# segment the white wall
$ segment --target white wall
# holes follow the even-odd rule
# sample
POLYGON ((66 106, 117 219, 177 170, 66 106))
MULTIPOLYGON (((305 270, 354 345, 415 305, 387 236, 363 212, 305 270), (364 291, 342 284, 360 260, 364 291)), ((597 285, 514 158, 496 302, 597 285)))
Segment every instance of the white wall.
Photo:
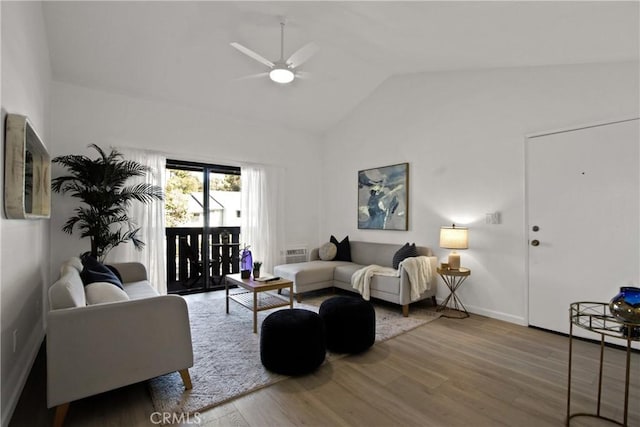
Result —
MULTIPOLYGON (((21 392, 35 357, 44 337, 43 300, 49 281, 49 220, 8 220, 3 213, 0 219, 0 251, 1 337, 1 423, 7 425, 21 392), (13 333, 17 330, 17 345, 13 352, 13 333)), ((48 49, 44 31, 44 24, 40 2, 1 2, 2 73, 2 139, 4 139, 4 125, 6 113, 26 114, 50 151, 51 145, 49 138, 49 87, 51 76, 48 49)), ((0 152, 0 164, 4 163, 4 148, 0 152)))
MULTIPOLYGON (((318 137, 312 134, 248 122, 220 113, 206 112, 123 96, 61 83, 53 83, 52 88, 52 138, 55 142, 53 156, 79 152, 94 157, 96 152, 85 147, 92 142, 106 149, 110 146, 127 146, 164 152, 171 158, 238 166, 243 162, 260 163, 283 168, 285 176, 285 238, 287 243, 300 243, 309 245, 316 240, 319 217, 318 179, 320 170, 318 137)), ((65 258, 89 250, 89 239, 80 240, 75 234, 71 236, 59 231, 75 205, 69 196, 52 195, 52 267, 54 271, 65 258)), ((54 168, 53 177, 57 176, 61 170, 54 168)))
MULTIPOLYGON (((454 223, 470 227, 469 250, 461 251, 463 265, 471 268, 472 274, 460 291, 461 298, 470 311, 526 325, 527 247, 525 227, 524 135, 535 132, 639 115, 639 66, 635 63, 621 63, 426 73, 390 78, 334 129, 326 135, 323 168, 323 205, 319 241, 326 241, 332 233, 339 239, 348 234, 350 239, 396 243, 413 242, 433 248, 440 258, 445 258, 449 252, 438 247, 439 226, 454 223), (358 230, 356 212, 357 171, 402 162, 410 162, 409 232, 358 230), (495 211, 502 213, 502 225, 485 225, 485 213, 495 211)), ((445 286, 439 286, 438 298, 446 296, 445 286)))

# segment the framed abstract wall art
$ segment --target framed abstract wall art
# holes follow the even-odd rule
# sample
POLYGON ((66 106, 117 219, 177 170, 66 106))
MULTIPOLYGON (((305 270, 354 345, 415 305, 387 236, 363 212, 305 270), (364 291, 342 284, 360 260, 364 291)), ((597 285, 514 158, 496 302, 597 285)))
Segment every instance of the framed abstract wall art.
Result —
POLYGON ((408 181, 409 163, 398 164, 358 171, 358 229, 395 230, 408 230, 408 181))

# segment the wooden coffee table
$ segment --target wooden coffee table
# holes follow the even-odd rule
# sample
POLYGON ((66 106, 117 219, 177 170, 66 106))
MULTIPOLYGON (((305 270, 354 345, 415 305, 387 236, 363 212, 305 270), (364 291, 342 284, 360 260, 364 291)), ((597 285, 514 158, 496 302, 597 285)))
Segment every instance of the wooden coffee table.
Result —
POLYGON ((230 274, 225 276, 226 307, 226 313, 229 314, 229 300, 232 300, 253 311, 253 332, 257 334, 257 312, 261 311, 289 305, 289 308, 293 308, 293 282, 285 279, 281 279, 265 282, 260 282, 256 281, 251 278, 243 279, 239 273, 237 274, 230 274), (229 294, 229 285, 235 285, 246 290, 242 292, 229 294), (267 291, 277 291, 289 288, 289 298, 267 291))

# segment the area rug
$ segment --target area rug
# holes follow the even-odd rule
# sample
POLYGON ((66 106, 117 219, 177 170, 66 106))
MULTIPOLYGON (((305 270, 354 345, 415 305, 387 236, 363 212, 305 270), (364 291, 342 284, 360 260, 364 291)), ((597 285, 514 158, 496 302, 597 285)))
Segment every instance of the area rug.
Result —
MULTIPOLYGON (((192 390, 185 391, 182 381, 178 373, 173 373, 152 379, 149 383, 151 398, 156 411, 180 414, 185 413, 201 412, 240 396, 280 381, 289 377, 267 371, 261 364, 259 346, 259 327, 263 320, 271 311, 258 312, 258 335, 252 332, 253 317, 251 311, 230 300, 230 314, 225 314, 225 301, 223 291, 205 295, 200 294, 186 297, 189 308, 194 356, 194 365, 190 370, 193 386, 192 390)), ((411 308, 410 317, 403 317, 399 306, 377 302, 373 304, 376 312, 376 342, 383 341, 439 318, 438 313, 421 304, 411 308)), ((317 312, 322 301, 332 295, 325 294, 306 299, 301 304, 295 303, 294 307, 307 309, 317 312)), ((342 355, 328 354, 325 363, 329 363, 342 355)))

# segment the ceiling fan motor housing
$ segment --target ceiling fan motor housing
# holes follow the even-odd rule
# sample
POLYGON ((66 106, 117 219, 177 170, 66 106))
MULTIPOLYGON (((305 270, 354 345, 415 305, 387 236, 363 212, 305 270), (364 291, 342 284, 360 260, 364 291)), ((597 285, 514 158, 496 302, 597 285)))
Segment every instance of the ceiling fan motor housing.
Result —
POLYGON ((277 61, 274 66, 269 73, 269 76, 272 81, 283 84, 289 83, 295 79, 295 75, 292 69, 283 61, 277 61))

